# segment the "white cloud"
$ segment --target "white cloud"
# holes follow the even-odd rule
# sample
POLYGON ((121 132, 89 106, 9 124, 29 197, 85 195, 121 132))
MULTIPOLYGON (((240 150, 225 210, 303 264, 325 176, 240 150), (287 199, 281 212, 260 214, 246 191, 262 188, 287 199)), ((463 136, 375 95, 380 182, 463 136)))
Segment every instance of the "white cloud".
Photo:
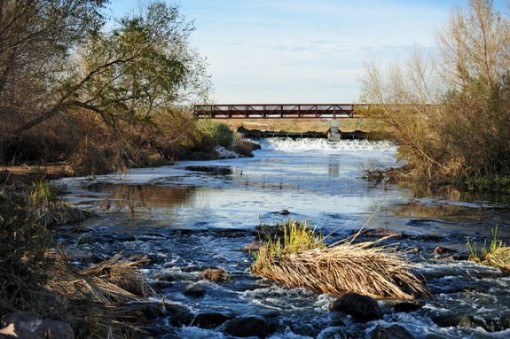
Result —
POLYGON ((363 63, 371 58, 380 62, 394 59, 403 58, 417 46, 433 49, 437 31, 443 26, 449 15, 449 9, 454 5, 466 2, 461 0, 316 0, 181 0, 181 11, 187 18, 195 20, 196 30, 192 35, 192 43, 207 60, 215 89, 214 96, 217 102, 318 102, 353 101, 359 98, 359 78, 363 71, 363 63))

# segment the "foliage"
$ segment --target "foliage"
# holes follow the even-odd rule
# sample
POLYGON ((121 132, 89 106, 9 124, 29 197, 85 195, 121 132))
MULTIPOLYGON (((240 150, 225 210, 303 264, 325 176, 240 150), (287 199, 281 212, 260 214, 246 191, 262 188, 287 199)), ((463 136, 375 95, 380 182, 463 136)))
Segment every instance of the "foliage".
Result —
POLYGON ((66 76, 66 65, 71 59, 70 51, 78 44, 82 43, 91 31, 97 30, 103 22, 102 17, 99 13, 105 0, 7 0, 0 2, 0 40, 3 44, 0 48, 0 110, 4 120, 30 114, 30 110, 37 114, 55 106, 61 78, 66 76))
POLYGON ((272 226, 262 225, 258 227, 260 236, 267 241, 267 247, 268 253, 271 257, 280 258, 282 255, 298 253, 308 249, 319 248, 324 248, 323 236, 319 234, 316 234, 315 230, 311 229, 308 222, 302 222, 294 221, 289 219, 286 223, 282 223, 272 226))
POLYGON ((507 272, 510 272, 510 249, 501 239, 498 233, 497 227, 492 230, 492 239, 488 245, 486 240, 478 252, 476 244, 468 242, 467 246, 470 252, 469 260, 486 265, 493 266, 501 269, 507 272))
POLYGON ((510 66, 510 20, 493 9, 491 0, 471 0, 468 9, 455 11, 446 30, 440 36, 438 42, 442 53, 440 58, 427 57, 422 53, 416 53, 404 64, 394 64, 384 71, 374 64, 369 64, 363 82, 363 101, 380 103, 379 109, 371 113, 382 115, 386 123, 394 130, 399 146, 399 155, 412 166, 416 177, 430 181, 452 181, 461 185, 470 180, 491 179, 510 175, 510 87, 508 70, 510 66))
POLYGON ((200 131, 202 131, 204 135, 212 140, 216 144, 227 148, 231 147, 234 141, 234 134, 232 130, 225 124, 212 120, 206 119, 208 120, 199 120, 198 124, 200 131))
POLYGON ((173 157, 174 149, 192 147, 201 142, 195 125, 191 127, 190 137, 174 137, 188 129, 189 119, 172 118, 175 125, 162 124, 157 117, 165 112, 176 117, 183 116, 177 106, 206 98, 210 87, 204 61, 189 45, 189 36, 193 29, 192 23, 183 18, 177 6, 170 6, 162 1, 152 1, 138 14, 124 17, 114 26, 107 28, 102 17, 103 0, 35 0, 31 1, 11 0, 0 3, 0 37, 2 41, 0 53, 0 144, 2 151, 0 162, 7 163, 62 161, 70 159, 76 173, 101 173, 119 170, 129 166, 156 165, 173 157), (171 139, 171 145, 165 145, 168 133, 171 139), (98 159, 93 158, 97 151, 98 159), (114 141, 113 148, 108 147, 114 141))
POLYGON ((322 237, 315 234, 306 223, 290 222, 280 225, 283 236, 269 237, 268 243, 260 248, 251 269, 253 273, 281 283, 290 288, 304 287, 316 292, 340 295, 350 291, 379 298, 413 299, 415 294, 428 295, 427 289, 420 280, 408 271, 410 265, 398 257, 395 253, 384 247, 377 247, 375 242, 364 242, 355 244, 350 241, 345 241, 326 248, 322 237))

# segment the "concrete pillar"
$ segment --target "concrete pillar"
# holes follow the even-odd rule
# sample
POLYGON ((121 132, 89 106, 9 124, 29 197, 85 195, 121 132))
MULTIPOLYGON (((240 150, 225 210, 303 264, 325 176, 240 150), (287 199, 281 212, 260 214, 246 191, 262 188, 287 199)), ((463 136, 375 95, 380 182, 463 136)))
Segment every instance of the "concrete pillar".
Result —
POLYGON ((338 120, 333 120, 330 120, 330 128, 328 134, 328 140, 331 141, 339 141, 341 138, 339 127, 340 123, 338 120))

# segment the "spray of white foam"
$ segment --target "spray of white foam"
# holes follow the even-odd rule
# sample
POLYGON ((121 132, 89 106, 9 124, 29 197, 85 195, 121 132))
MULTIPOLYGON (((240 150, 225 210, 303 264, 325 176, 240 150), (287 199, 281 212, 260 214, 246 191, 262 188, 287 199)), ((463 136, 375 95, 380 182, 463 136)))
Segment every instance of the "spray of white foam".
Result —
POLYGON ((240 155, 235 152, 228 150, 222 146, 217 146, 216 149, 215 149, 220 159, 238 158, 239 156, 240 155))
POLYGON ((288 153, 312 152, 331 153, 355 151, 383 151, 396 152, 397 147, 393 142, 387 141, 352 140, 343 140, 331 142, 326 139, 301 139, 279 138, 269 138, 263 143, 263 147, 272 150, 288 153))

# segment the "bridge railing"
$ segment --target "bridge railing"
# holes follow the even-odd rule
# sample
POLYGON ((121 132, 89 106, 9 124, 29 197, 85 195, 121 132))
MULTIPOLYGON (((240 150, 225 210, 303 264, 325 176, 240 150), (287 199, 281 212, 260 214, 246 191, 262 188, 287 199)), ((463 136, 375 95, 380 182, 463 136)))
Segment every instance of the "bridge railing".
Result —
POLYGON ((366 105, 354 104, 346 103, 338 104, 203 104, 194 106, 194 117, 199 118, 228 119, 254 119, 258 118, 267 119, 276 118, 280 119, 317 118, 321 119, 334 118, 351 118, 355 117, 357 109, 369 107, 366 105))

